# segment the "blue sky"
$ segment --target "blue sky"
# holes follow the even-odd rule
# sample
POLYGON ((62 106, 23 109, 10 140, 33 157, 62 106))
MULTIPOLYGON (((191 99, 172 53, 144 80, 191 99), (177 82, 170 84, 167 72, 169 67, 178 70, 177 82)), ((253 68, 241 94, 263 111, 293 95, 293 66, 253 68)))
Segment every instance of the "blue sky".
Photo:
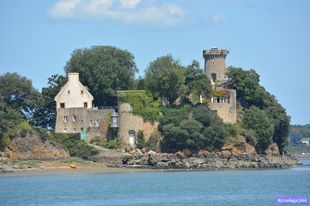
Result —
POLYGON ((292 124, 303 124, 310 123, 310 73, 308 59, 310 52, 310 1, 306 0, 162 0, 49 0, 43 1, 31 0, 0 0, 0 74, 7 72, 16 72, 33 80, 33 85, 39 90, 47 84, 47 78, 53 74, 65 74, 63 69, 73 50, 79 48, 89 47, 93 45, 110 45, 125 49, 134 54, 139 71, 141 76, 148 63, 158 57, 169 53, 181 60, 182 64, 187 65, 194 59, 198 60, 203 67, 202 50, 215 46, 228 49, 230 53, 226 59, 227 65, 239 66, 245 69, 253 68, 261 75, 261 83, 269 91, 276 96, 292 118, 292 124))

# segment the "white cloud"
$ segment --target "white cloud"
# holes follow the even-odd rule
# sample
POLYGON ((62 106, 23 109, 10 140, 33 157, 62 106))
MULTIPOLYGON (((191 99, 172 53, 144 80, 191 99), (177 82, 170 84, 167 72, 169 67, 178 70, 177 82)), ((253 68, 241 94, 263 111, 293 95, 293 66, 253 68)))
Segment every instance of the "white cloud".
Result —
POLYGON ((227 17, 225 15, 221 15, 218 14, 214 15, 213 14, 212 21, 215 25, 216 24, 222 24, 227 22, 227 17))
POLYGON ((153 3, 156 1, 128 0, 60 0, 50 9, 50 17, 58 19, 69 19, 92 18, 106 19, 115 20, 128 23, 141 23, 162 25, 166 26, 176 24, 180 22, 184 19, 185 13, 182 7, 175 3, 153 3))
POLYGON ((139 0, 122 0, 120 1, 123 8, 128 8, 132 9, 136 7, 141 1, 139 0))
POLYGON ((60 0, 62 1, 58 1, 51 10, 50 13, 51 16, 54 17, 58 18, 59 17, 72 16, 76 10, 78 6, 81 2, 81 0, 60 0))

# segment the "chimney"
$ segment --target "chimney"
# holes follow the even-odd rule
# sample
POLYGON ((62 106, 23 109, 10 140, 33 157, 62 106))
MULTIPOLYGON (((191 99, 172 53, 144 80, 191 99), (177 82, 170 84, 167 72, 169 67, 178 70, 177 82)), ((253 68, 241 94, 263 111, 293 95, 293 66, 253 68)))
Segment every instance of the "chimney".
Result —
POLYGON ((79 81, 79 73, 68 73, 68 81, 72 82, 73 81, 79 81))

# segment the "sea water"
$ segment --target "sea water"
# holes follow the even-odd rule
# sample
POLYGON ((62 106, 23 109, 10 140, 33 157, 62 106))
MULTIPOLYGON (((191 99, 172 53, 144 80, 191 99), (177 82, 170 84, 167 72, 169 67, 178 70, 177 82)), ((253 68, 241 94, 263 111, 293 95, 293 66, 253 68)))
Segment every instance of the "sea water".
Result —
POLYGON ((71 174, 65 173, 45 175, 29 176, 0 176, 0 205, 28 206, 35 205, 74 205, 78 206, 83 205, 113 206, 130 205, 134 206, 141 205, 176 206, 215 205, 249 205, 253 206, 272 205, 278 205, 275 199, 279 196, 302 196, 307 197, 309 203, 310 193, 310 168, 292 168, 287 169, 224 171, 194 171, 172 172, 150 172, 102 174, 86 173, 75 173, 71 174))

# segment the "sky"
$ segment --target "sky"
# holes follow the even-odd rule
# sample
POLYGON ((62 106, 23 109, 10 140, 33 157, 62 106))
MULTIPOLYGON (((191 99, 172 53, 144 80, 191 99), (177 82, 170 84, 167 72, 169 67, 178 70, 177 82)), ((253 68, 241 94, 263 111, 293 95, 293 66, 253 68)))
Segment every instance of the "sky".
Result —
POLYGON ((34 87, 40 90, 47 85, 47 78, 54 74, 64 74, 64 66, 75 49, 86 48, 96 45, 110 45, 127 50, 133 54, 139 71, 136 76, 143 76, 146 66, 158 57, 169 54, 180 60, 183 65, 189 65, 194 58, 199 61, 202 68, 204 63, 201 51, 214 47, 228 49, 230 52, 226 59, 227 66, 231 65, 245 69, 255 69, 260 76, 261 83, 270 93, 274 95, 285 108, 290 116, 293 124, 310 124, 310 73, 308 59, 310 52, 310 1, 306 0, 46 0, 42 1, 34 0, 0 0, 0 75, 9 72, 16 72, 32 80, 34 87))

